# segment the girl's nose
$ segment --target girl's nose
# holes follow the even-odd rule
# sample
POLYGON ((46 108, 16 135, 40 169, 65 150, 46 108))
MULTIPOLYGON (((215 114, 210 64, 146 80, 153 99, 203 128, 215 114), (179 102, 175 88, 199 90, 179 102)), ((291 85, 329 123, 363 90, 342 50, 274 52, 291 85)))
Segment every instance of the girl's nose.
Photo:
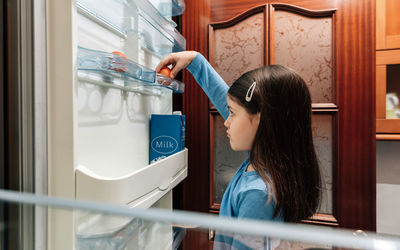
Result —
POLYGON ((224 126, 227 128, 229 127, 229 121, 228 123, 229 118, 228 116, 228 120, 227 118, 224 122, 224 126))

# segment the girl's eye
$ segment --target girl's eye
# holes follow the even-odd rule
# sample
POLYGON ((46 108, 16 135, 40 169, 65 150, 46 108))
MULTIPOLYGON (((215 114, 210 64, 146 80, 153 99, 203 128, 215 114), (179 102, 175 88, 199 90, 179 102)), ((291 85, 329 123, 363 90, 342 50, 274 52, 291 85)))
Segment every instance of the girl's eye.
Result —
POLYGON ((230 114, 230 115, 234 115, 233 111, 229 110, 230 114))

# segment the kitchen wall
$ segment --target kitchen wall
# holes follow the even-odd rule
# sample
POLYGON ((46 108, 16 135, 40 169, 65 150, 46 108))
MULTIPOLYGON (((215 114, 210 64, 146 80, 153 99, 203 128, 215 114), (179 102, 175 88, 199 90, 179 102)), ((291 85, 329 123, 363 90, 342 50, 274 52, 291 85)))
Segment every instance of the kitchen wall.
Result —
POLYGON ((376 141, 377 166, 376 164, 377 177, 377 233, 384 233, 400 235, 400 157, 400 141, 376 141))

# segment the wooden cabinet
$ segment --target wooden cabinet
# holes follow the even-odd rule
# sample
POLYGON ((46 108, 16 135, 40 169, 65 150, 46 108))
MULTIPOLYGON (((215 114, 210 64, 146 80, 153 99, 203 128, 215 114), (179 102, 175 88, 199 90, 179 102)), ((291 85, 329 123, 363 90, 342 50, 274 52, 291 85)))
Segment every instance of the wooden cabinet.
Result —
MULTIPOLYGON (((326 151, 332 152, 333 181, 332 186, 332 211, 322 211, 321 215, 327 214, 328 218, 313 218, 317 221, 328 223, 334 218, 339 227, 372 231, 376 230, 376 176, 375 127, 375 72, 376 68, 375 55, 376 51, 375 16, 376 1, 354 0, 341 0, 337 1, 325 0, 209 0, 202 1, 193 0, 185 0, 186 10, 182 18, 182 33, 187 39, 187 49, 200 51, 204 55, 219 69, 226 69, 227 83, 248 67, 256 67, 260 64, 282 63, 282 53, 286 51, 278 46, 279 30, 275 29, 272 34, 270 28, 271 21, 280 22, 283 12, 276 4, 273 9, 282 13, 274 13, 274 20, 267 19, 273 17, 265 6, 280 2, 312 10, 338 9, 331 21, 332 29, 331 70, 324 70, 331 75, 324 82, 324 88, 316 88, 314 92, 313 107, 316 122, 327 130, 316 130, 321 136, 321 148, 327 148, 328 143, 333 147, 326 151), (252 57, 241 57, 241 51, 217 50, 213 47, 209 48, 209 25, 213 23, 214 41, 218 43, 218 32, 239 26, 223 28, 219 23, 230 20, 251 9, 256 10, 249 16, 244 16, 240 23, 244 25, 260 25, 252 28, 260 29, 256 34, 246 33, 246 39, 236 41, 245 43, 252 38, 253 45, 257 47, 257 54, 253 53, 253 47, 246 47, 246 53, 252 53, 252 57), (220 63, 236 62, 231 69, 220 63), (228 52, 239 52, 230 58, 228 52), (275 36, 272 44, 270 34, 275 36), (230 60, 236 56, 240 59, 230 60)), ((222 118, 209 107, 207 97, 188 71, 183 71, 183 79, 187 87, 183 96, 183 110, 187 117, 187 145, 189 149, 189 174, 183 185, 183 209, 188 210, 214 213, 218 213, 218 202, 222 194, 221 186, 215 185, 216 191, 210 194, 210 184, 223 177, 230 180, 229 174, 221 172, 212 179, 213 172, 208 168, 210 161, 219 164, 214 157, 221 153, 218 149, 224 146, 221 140, 212 140, 222 125, 222 118), (213 143, 222 143, 215 146, 214 152, 209 149, 213 143)), ((184 249, 207 249, 209 234, 202 232, 188 232, 184 241, 184 249)), ((232 43, 234 39, 224 39, 220 41, 232 43)), ((289 40, 295 44, 298 40, 289 40)), ((309 58, 314 49, 305 58, 309 58)), ((328 153, 326 159, 330 159, 328 153)))
POLYGON ((391 49, 400 48, 400 17, 398 13, 400 9, 400 0, 376 0, 376 50, 387 49, 391 49))
POLYGON ((379 140, 400 140, 400 56, 400 16, 394 12, 400 8, 400 1, 396 0, 376 0, 376 7, 376 81, 376 138, 379 140))

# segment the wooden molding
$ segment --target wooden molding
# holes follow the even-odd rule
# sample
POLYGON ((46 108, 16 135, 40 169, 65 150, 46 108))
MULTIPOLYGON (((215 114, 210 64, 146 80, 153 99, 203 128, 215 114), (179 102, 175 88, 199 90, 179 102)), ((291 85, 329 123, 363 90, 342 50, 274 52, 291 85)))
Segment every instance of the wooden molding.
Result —
POLYGON ((386 65, 377 65, 376 68, 376 118, 381 119, 385 119, 386 115, 386 80, 386 72, 387 68, 386 65))
POLYGON ((400 35, 394 35, 392 36, 386 36, 386 48, 390 49, 395 48, 400 48, 400 35))
POLYGON ((376 140, 388 140, 390 141, 395 140, 399 140, 400 142, 400 134, 376 134, 376 140))
POLYGON ((232 26, 238 23, 255 14, 263 12, 265 13, 267 8, 267 6, 266 4, 262 4, 262 5, 257 6, 246 11, 232 18, 225 21, 223 21, 211 23, 210 24, 214 29, 218 29, 227 28, 232 26))
POLYGON ((333 15, 336 11, 337 10, 336 8, 332 9, 318 10, 312 10, 305 8, 289 4, 277 3, 272 3, 271 6, 276 10, 287 11, 301 15, 314 18, 329 17, 333 15))
POLYGON ((386 47, 386 0, 380 0, 376 1, 376 49, 385 49, 386 47))
POLYGON ((211 110, 213 111, 209 111, 209 143, 210 141, 209 148, 210 155, 209 162, 209 208, 214 209, 213 207, 214 203, 214 194, 215 190, 214 187, 215 179, 214 164, 215 158, 214 151, 215 153, 214 146, 214 137, 215 139, 214 132, 214 116, 219 114, 217 110, 211 110))
POLYGON ((398 50, 388 50, 376 51, 376 65, 381 65, 396 64, 400 64, 400 49, 396 49, 398 50))
POLYGON ((376 133, 386 133, 393 134, 400 133, 400 119, 376 119, 376 133))
POLYGON ((328 226, 332 226, 336 227, 340 225, 339 224, 337 220, 333 215, 329 214, 325 214, 317 213, 318 214, 314 214, 310 219, 304 220, 302 221, 303 223, 319 225, 328 226))
POLYGON ((338 106, 336 104, 332 103, 313 103, 312 106, 313 111, 316 110, 322 109, 327 110, 334 111, 338 111, 338 106))

